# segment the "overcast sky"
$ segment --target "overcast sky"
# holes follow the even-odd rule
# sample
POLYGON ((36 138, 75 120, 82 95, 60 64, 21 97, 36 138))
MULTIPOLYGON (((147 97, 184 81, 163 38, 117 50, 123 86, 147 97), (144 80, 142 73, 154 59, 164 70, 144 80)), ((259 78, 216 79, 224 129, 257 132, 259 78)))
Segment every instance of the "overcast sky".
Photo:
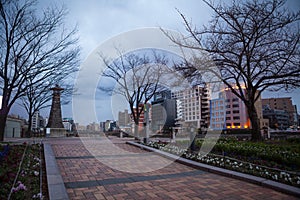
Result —
MULTIPOLYGON (((181 18, 176 10, 177 9, 184 13, 188 19, 198 26, 206 24, 211 15, 209 8, 200 0, 51 0, 39 0, 39 7, 42 8, 55 3, 59 5, 64 4, 69 11, 66 21, 66 24, 71 27, 77 25, 78 27, 79 44, 82 49, 82 62, 101 44, 119 34, 136 29, 151 27, 161 27, 166 29, 170 29, 184 33, 184 26, 181 18)), ((72 110, 70 105, 68 106, 63 106, 63 117, 72 117, 72 110)), ((99 111, 102 113, 97 115, 99 121, 112 118, 111 114, 99 111)), ((300 7, 300 0, 289 0, 288 2, 291 7, 295 9, 300 7)), ((293 96, 294 103, 298 105, 300 111, 300 99, 298 94, 293 93, 284 96, 293 96)), ((42 115, 46 116, 48 115, 48 111, 44 111, 42 115)), ((281 94, 271 94, 275 97, 281 96, 281 94)))

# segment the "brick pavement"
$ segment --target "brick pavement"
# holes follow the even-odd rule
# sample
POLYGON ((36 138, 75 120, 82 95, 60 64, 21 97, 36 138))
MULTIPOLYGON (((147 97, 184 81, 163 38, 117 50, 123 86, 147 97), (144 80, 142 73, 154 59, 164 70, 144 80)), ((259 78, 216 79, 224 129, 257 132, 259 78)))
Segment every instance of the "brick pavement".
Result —
POLYGON ((70 199, 172 199, 295 199, 297 198, 270 189, 253 184, 219 175, 195 169, 176 162, 171 161, 133 146, 125 144, 126 139, 111 138, 111 140, 105 140, 94 138, 50 138, 47 142, 51 144, 53 151, 70 199))

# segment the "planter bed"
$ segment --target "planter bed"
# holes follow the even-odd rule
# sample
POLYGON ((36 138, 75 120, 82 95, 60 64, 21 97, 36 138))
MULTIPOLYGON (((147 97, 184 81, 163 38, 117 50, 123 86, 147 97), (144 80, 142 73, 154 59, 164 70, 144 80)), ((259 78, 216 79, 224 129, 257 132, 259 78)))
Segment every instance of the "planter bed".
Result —
MULTIPOLYGON (((278 182, 297 187, 300 188, 300 173, 297 171, 299 163, 299 152, 289 151, 284 152, 284 148, 279 146, 278 147, 270 145, 268 151, 263 144, 258 144, 251 146, 252 143, 246 142, 219 140, 210 154, 204 155, 196 151, 192 152, 186 149, 183 149, 181 144, 176 143, 154 142, 150 142, 148 146, 188 159, 214 166, 261 177, 278 182), (283 152, 280 152, 281 147, 283 152), (284 163, 286 160, 287 164, 284 163)), ((198 149, 201 145, 201 141, 196 142, 198 149)))
POLYGON ((6 155, 1 157, 0 166, 0 183, 1 187, 0 194, 0 199, 48 199, 47 191, 46 178, 45 170, 44 165, 43 145, 41 143, 31 144, 26 143, 20 144, 8 143, 0 143, 0 152, 3 152, 7 149, 9 149, 6 155))

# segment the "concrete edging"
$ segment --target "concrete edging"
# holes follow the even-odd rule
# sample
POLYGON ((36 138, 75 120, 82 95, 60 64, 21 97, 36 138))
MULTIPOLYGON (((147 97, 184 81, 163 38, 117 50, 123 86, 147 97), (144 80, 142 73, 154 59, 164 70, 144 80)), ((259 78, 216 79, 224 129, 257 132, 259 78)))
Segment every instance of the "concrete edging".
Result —
POLYGON ((69 199, 63 180, 59 169, 58 168, 53 150, 52 149, 51 145, 46 143, 45 145, 44 143, 44 152, 46 168, 47 178, 48 187, 49 199, 54 200, 67 200, 69 199))
POLYGON ((159 150, 154 148, 150 147, 131 141, 127 141, 126 143, 132 145, 142 148, 146 150, 154 152, 159 154, 169 159, 175 160, 177 162, 199 169, 213 173, 214 173, 237 179, 242 180, 259 185, 273 189, 287 194, 297 196, 295 197, 300 197, 300 188, 299 188, 281 183, 270 180, 264 178, 251 175, 238 172, 209 165, 201 163, 184 158, 165 152, 159 150))

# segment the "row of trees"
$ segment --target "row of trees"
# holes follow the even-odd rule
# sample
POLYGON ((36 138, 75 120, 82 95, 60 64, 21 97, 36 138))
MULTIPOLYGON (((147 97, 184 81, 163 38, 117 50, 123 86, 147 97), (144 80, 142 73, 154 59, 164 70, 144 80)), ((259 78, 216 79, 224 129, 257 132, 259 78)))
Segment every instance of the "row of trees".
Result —
MULTIPOLYGON (((278 90, 282 89, 291 90, 300 85, 300 51, 299 47, 300 33, 299 29, 300 11, 294 12, 287 9, 285 0, 247 0, 240 2, 234 1, 228 4, 222 3, 216 4, 212 1, 203 0, 214 13, 208 26, 200 28, 190 23, 184 15, 179 11, 184 22, 188 35, 188 40, 178 38, 163 30, 166 35, 176 44, 183 48, 197 49, 209 53, 210 59, 197 57, 182 62, 173 67, 185 77, 191 80, 200 78, 204 71, 209 71, 214 74, 237 96, 242 100, 247 108, 252 127, 252 140, 260 140, 259 121, 255 104, 262 92, 266 90, 278 90), (211 65, 212 59, 216 65, 211 65), (206 63, 208 59, 210 63, 206 63)), ((53 84, 62 83, 63 79, 77 70, 79 50, 75 30, 67 31, 63 25, 63 20, 67 10, 63 8, 48 8, 39 14, 35 9, 36 0, 22 1, 0 0, 0 84, 3 98, 0 113, 0 140, 3 140, 5 124, 8 114, 12 106, 18 99, 22 99, 29 116, 36 110, 44 106, 49 99, 49 94, 45 93, 53 84)), ((162 77, 160 66, 166 65, 166 59, 157 55, 151 59, 134 55, 126 56, 120 55, 120 59, 116 61, 105 60, 102 56, 108 69, 104 75, 114 79, 119 85, 118 93, 122 94, 129 103, 136 125, 142 111, 134 112, 134 107, 138 108, 140 103, 147 103, 159 89, 159 81, 162 77), (132 71, 131 78, 126 77, 127 71, 132 71)))
POLYGON ((36 6, 37 2, 34 0, 22 1, 24 0, 0 0, 0 82, 1 94, 3 97, 0 112, 0 141, 3 141, 5 126, 8 114, 18 99, 24 106, 29 116, 29 123, 34 112, 46 106, 51 97, 49 88, 58 83, 62 85, 67 84, 66 79, 74 72, 78 69, 79 49, 77 45, 76 29, 68 30, 64 27, 64 18, 66 15, 66 8, 50 7, 40 12, 37 11, 36 6))
MULTIPOLYGON (((255 105, 262 92, 267 90, 276 91, 283 89, 287 90, 291 90, 300 86, 300 50, 299 46, 300 34, 299 25, 300 15, 300 11, 295 13, 287 9, 285 0, 267 0, 263 1, 257 0, 234 1, 228 4, 224 3, 216 4, 212 1, 203 0, 212 10, 214 14, 208 26, 200 28, 190 23, 182 13, 178 11, 184 22, 188 36, 184 39, 176 37, 167 31, 162 30, 168 38, 181 47, 190 49, 199 50, 199 54, 192 59, 185 59, 181 63, 174 65, 174 68, 189 80, 200 80, 203 73, 208 71, 218 77, 224 84, 228 88, 238 97, 243 101, 247 109, 251 123, 252 131, 252 140, 256 141, 261 140, 259 117, 255 105), (203 56, 203 51, 208 53, 209 58, 198 56, 203 56), (214 65, 210 64, 213 59, 214 65)), ((136 124, 137 126, 141 110, 136 116, 133 105, 137 108, 140 103, 146 103, 152 98, 153 92, 157 92, 157 87, 161 74, 149 73, 146 67, 142 75, 137 76, 138 66, 145 64, 145 59, 133 59, 128 56, 126 62, 105 62, 109 70, 104 75, 116 80, 122 90, 121 94, 127 99, 136 124), (129 70, 133 70, 133 78, 125 79, 126 75, 129 70), (147 87, 153 85, 149 90, 151 95, 145 96, 147 87), (156 81, 152 81, 155 76, 156 81), (138 80, 148 80, 143 82, 138 80)))

